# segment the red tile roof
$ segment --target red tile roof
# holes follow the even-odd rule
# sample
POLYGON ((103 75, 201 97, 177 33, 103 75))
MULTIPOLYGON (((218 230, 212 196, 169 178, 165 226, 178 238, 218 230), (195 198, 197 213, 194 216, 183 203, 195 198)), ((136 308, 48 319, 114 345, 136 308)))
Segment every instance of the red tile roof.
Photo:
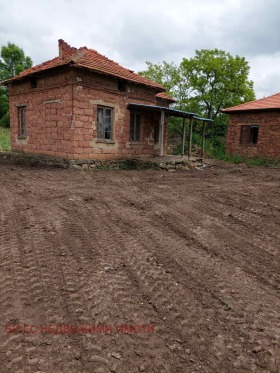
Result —
POLYGON ((262 110, 275 109, 280 109, 280 93, 278 93, 271 96, 260 99, 242 104, 232 107, 221 110, 221 112, 226 113, 236 112, 243 111, 262 110))
POLYGON ((60 56, 28 69, 22 72, 18 75, 3 82, 5 84, 17 80, 29 75, 50 69, 60 66, 70 65, 76 67, 85 68, 95 72, 113 76, 133 82, 156 88, 161 91, 165 91, 165 88, 160 84, 152 81, 137 74, 130 70, 123 67, 94 50, 83 47, 79 49, 72 47, 60 39, 59 42, 59 55, 60 56))
POLYGON ((164 92, 161 92, 155 95, 157 96, 155 97, 159 98, 173 102, 178 102, 175 99, 168 94, 164 92))

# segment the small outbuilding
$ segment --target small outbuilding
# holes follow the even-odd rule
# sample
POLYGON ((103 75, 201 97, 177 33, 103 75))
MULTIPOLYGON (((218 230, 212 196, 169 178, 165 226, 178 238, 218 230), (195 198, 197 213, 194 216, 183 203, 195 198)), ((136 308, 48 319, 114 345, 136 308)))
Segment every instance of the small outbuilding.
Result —
POLYGON ((241 155, 247 157, 252 157, 259 156, 269 158, 280 158, 280 93, 261 99, 239 105, 222 110, 223 113, 230 115, 226 143, 226 150, 228 154, 237 155, 241 155))

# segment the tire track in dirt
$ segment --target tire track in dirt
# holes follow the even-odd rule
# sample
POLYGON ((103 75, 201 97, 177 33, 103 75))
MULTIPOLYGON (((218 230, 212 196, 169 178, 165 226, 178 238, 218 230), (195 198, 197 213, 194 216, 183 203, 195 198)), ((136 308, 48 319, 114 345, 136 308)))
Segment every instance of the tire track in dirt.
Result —
MULTIPOLYGON (((23 298, 21 317, 22 323, 41 325, 47 325, 50 323, 58 324, 70 320, 66 312, 61 318, 61 311, 64 307, 61 301, 61 294, 56 284, 53 288, 53 282, 60 277, 56 275, 62 272, 57 264, 56 255, 52 255, 54 251, 47 241, 42 240, 41 230, 37 223, 38 223, 33 211, 29 210, 18 216, 9 216, 9 221, 12 226, 22 226, 20 233, 20 241, 18 245, 13 244, 13 248, 18 247, 19 255, 16 262, 20 265, 23 272, 15 276, 19 283, 24 280, 23 292, 25 296, 23 298), (32 307, 36 305, 36 314, 31 311, 32 307), (27 311, 29 318, 22 319, 27 311), (49 285, 47 290, 45 285, 47 282, 49 285)), ((56 336, 40 334, 21 334, 22 349, 25 353, 18 358, 14 358, 12 362, 16 362, 18 364, 6 364, 9 368, 30 370, 30 366, 44 369, 50 364, 52 360, 46 361, 46 347, 51 351, 51 355, 54 360, 56 357, 62 361, 62 357, 67 361, 70 357, 67 343, 64 350, 60 347, 58 355, 57 351, 57 347, 50 348, 53 344, 53 340, 57 337, 63 338, 65 336, 56 336)), ((52 372, 56 371, 57 367, 52 366, 52 372)), ((15 285, 20 289, 19 284, 15 285)), ((69 338, 67 335, 66 342, 69 338)), ((80 365, 75 368, 80 368, 80 365)))
MULTIPOLYGON (((184 204, 178 205, 177 201, 169 200, 161 198, 160 203, 155 203, 160 197, 159 192, 149 191, 152 196, 147 203, 149 210, 145 210, 145 204, 139 195, 138 199, 124 196, 121 198, 123 202, 121 208, 125 207, 129 204, 144 216, 149 216, 156 224, 160 222, 163 230, 163 234, 168 230, 188 240, 208 254, 218 256, 230 263, 234 262, 246 272, 261 279, 264 284, 268 284, 277 290, 280 286, 279 269, 279 264, 276 260, 274 248, 274 256, 268 252, 265 258, 263 249, 265 245, 261 239, 252 235, 248 236, 248 231, 244 230, 244 235, 240 235, 240 227, 234 228, 231 219, 224 219, 222 225, 220 221, 221 214, 224 214, 223 210, 216 212, 215 207, 211 210, 208 209, 197 212, 193 207, 190 218, 183 209, 184 204), (251 262, 250 266, 245 265, 253 255, 257 257, 258 261, 251 262), (222 231, 222 235, 227 241, 222 248, 220 239, 222 231), (173 205, 174 208, 170 217, 169 207, 173 205), (249 238, 244 242, 244 236, 249 238), (231 245, 235 250, 230 250, 231 245), (244 251, 244 244, 246 244, 246 248, 244 251), (209 222, 208 226, 205 222, 209 222), (269 267, 269 272, 266 271, 269 267), (271 267, 274 269, 272 272, 271 267)), ((274 243, 274 247, 280 246, 278 244, 274 243)), ((120 195, 124 194, 120 190, 120 195)))
MULTIPOLYGON (((215 255, 221 255, 223 252, 223 257, 227 260, 234 260, 238 259, 239 265, 243 265, 243 269, 249 271, 254 276, 259 276, 261 266, 261 277, 265 283, 271 284, 274 288, 276 283, 276 290, 280 281, 279 274, 279 261, 276 261, 275 252, 275 248, 280 244, 279 240, 270 245, 274 245, 274 249, 273 253, 264 251, 266 248, 260 237, 265 237, 265 232, 262 234, 258 232, 259 227, 254 227, 255 233, 248 236, 248 231, 239 226, 235 227, 232 223, 232 218, 224 219, 221 225, 221 214, 224 215, 223 209, 217 211, 216 206, 211 210, 207 208, 197 212, 195 208, 192 209, 191 218, 187 216, 182 209, 182 205, 175 204, 175 212, 173 212, 170 220, 169 207, 166 203, 154 207, 160 210, 160 218, 164 221, 163 225, 171 227, 179 234, 188 236, 191 231, 194 238, 198 241, 200 237, 207 237, 207 241, 203 240, 200 243, 202 248, 210 251, 215 255), (249 268, 244 265, 252 255, 257 257, 258 261, 252 263, 249 268), (231 244, 234 248, 234 255, 238 251, 241 259, 235 258, 228 249, 231 244), (222 237, 226 237, 227 241, 225 246, 221 251, 220 237, 223 231, 222 237), (244 231, 244 235, 240 235, 240 230, 244 231), (244 236, 249 238, 244 242, 244 236), (270 268, 269 273, 266 273, 268 268, 270 268), (207 248, 209 245, 211 241, 211 247, 207 248), (246 248, 244 251, 244 244, 246 244, 246 248), (271 266, 275 270, 271 271, 271 266), (205 222, 209 222, 208 226, 205 222), (175 219, 176 225, 174 223, 175 219)), ((251 220, 249 215, 246 220, 251 220)), ((196 206, 199 202, 198 200, 195 204, 196 206)))
MULTIPOLYGON (((253 234, 253 244, 250 252, 242 253, 242 248, 233 252, 234 245, 243 243, 245 250, 249 244, 248 230, 255 230, 262 221, 259 217, 245 226, 242 222, 265 210, 264 219, 272 220, 277 210, 270 212, 258 205, 253 212, 249 203, 243 211, 236 194, 228 204, 221 199, 215 200, 219 187, 214 179, 207 181, 192 174, 190 186, 186 186, 185 173, 167 174, 163 183, 158 173, 122 173, 96 174, 37 172, 26 170, 19 177, 22 186, 14 187, 9 181, 9 198, 16 198, 11 204, 0 201, 4 209, 0 231, 7 245, 0 245, 0 258, 14 256, 15 260, 4 260, 0 268, 15 275, 4 276, 13 295, 11 299, 18 311, 11 309, 4 282, 0 282, 0 297, 4 302, 0 307, 7 320, 16 320, 17 311, 21 320, 41 322, 47 321, 85 324, 92 322, 130 323, 134 321, 156 323, 157 329, 155 335, 76 335, 72 336, 52 335, 33 336, 10 334, 9 346, 0 346, 0 367, 7 367, 7 362, 13 371, 32 373, 38 370, 55 373, 100 372, 137 372, 142 363, 148 372, 209 372, 238 371, 262 373, 278 373, 280 363, 278 357, 280 340, 277 292, 274 287, 277 282, 277 266, 270 261, 272 250, 277 250, 277 236, 273 233, 269 248, 265 248, 265 228, 253 234), (226 220, 224 208, 240 210, 242 216, 233 225, 229 216, 226 220), (211 198, 216 210, 204 205, 208 185, 213 188, 207 197, 211 198), (178 204, 178 199, 185 193, 192 193, 191 199, 178 204), (27 225, 24 234, 15 234, 14 229, 22 225, 27 225), (196 204, 203 207, 191 217, 185 213, 192 214, 196 204), (26 209, 26 204, 32 204, 33 197, 37 201, 34 208, 26 209), (111 352, 120 353, 120 358, 113 357, 111 352), (264 246, 258 245, 263 234, 264 246), (262 347, 258 352, 251 351, 255 347, 262 347), (250 259, 252 268, 245 268, 250 259), (35 196, 29 193, 37 187, 35 196), (210 217, 212 224, 204 223, 210 217), (276 275, 267 282, 274 271, 276 275), (262 249, 264 257, 261 262, 262 249)), ((217 177, 227 179, 227 172, 225 168, 217 177)), ((277 229, 277 224, 271 221, 271 227, 277 229)), ((236 178, 230 177, 229 186, 236 178)))
MULTIPOLYGON (((96 320, 92 311, 96 306, 97 301, 99 298, 98 286, 94 285, 100 283, 99 275, 97 270, 100 269, 100 251, 97 246, 97 241, 94 233, 95 229, 94 226, 90 227, 86 227, 87 218, 83 221, 81 218, 78 207, 80 202, 71 201, 72 208, 76 209, 76 213, 73 218, 69 216, 62 223, 62 227, 61 231, 54 241, 59 246, 63 245, 64 249, 64 254, 61 260, 63 263, 62 270, 65 281, 65 291, 69 294, 68 305, 72 315, 78 325, 94 325, 99 322, 103 324, 104 320, 96 320)), ((107 355, 100 347, 99 339, 104 337, 99 335, 84 334, 82 339, 83 347, 85 351, 84 358, 89 369, 94 369, 100 372, 110 372, 116 370, 112 357, 107 355)))
MULTIPOLYGON (((125 248, 129 248, 127 255, 125 255, 126 249, 122 253, 126 262, 129 266, 131 274, 140 289, 154 306, 157 311, 161 313, 168 311, 169 326, 173 331, 176 330, 176 334, 182 337, 182 331, 184 329, 183 336, 188 337, 192 333, 191 337, 194 344, 196 339, 199 352, 199 356, 205 356, 209 357, 209 361, 216 362, 216 358, 212 355, 208 356, 206 352, 208 348, 205 343, 204 347, 197 333, 197 329, 193 327, 196 321, 200 329, 207 318, 201 317, 198 321, 194 314, 193 307, 186 309, 186 305, 181 300, 191 298, 190 304, 199 306, 190 294, 186 294, 185 290, 180 288, 179 284, 173 281, 172 276, 158 268, 151 257, 151 253, 147 252, 144 246, 134 241, 133 238, 125 233, 125 227, 121 231, 119 225, 121 220, 117 219, 118 225, 110 224, 110 231, 114 232, 115 240, 117 237, 120 245, 122 245, 124 238, 127 243, 125 248), (172 289, 166 288, 162 285, 158 289, 158 284, 173 284, 172 289), (193 319, 186 320, 183 315, 192 315, 193 319), (183 308, 185 312, 182 313, 181 308, 183 308), (173 305, 174 301, 173 296, 175 299, 175 305, 173 305), (175 296, 176 293, 180 295, 175 296), (169 310, 166 309, 170 306, 169 310)), ((207 368, 200 366, 201 371, 207 368)))
MULTIPOLYGON (((5 216, 3 227, 4 227, 4 233, 1 238, 2 245, 5 249, 10 268, 9 269, 12 275, 12 281, 7 281, 5 285, 6 286, 6 290, 10 295, 12 299, 12 309, 8 310, 4 313, 5 317, 1 320, 4 325, 8 324, 16 327, 21 324, 24 305, 28 304, 28 288, 25 277, 24 266, 22 263, 21 246, 21 238, 16 234, 14 234, 14 230, 18 223, 17 218, 12 200, 12 198, 7 189, 2 189, 1 197, 2 197, 1 203, 5 216)), ((23 352, 26 345, 26 339, 23 333, 18 329, 15 333, 10 333, 3 330, 4 338, 1 348, 2 365, 14 371, 20 371, 24 366, 28 366, 28 360, 23 352)))
MULTIPOLYGON (((275 357, 279 356, 280 349, 276 347, 279 343, 277 341, 277 330, 280 331, 280 315, 274 312, 270 312, 265 304, 276 304, 278 301, 274 294, 269 296, 265 290, 259 291, 256 295, 256 286, 254 278, 249 284, 243 272, 234 268, 227 269, 227 273, 225 275, 224 263, 204 256, 192 246, 187 245, 187 253, 185 240, 165 235, 158 235, 154 225, 147 224, 142 218, 140 227, 139 221, 131 219, 128 221, 124 214, 121 218, 124 225, 128 226, 132 225, 131 230, 137 231, 137 239, 143 242, 143 237, 149 237, 149 243, 146 244, 155 257, 156 263, 172 273, 176 280, 182 284, 195 294, 196 299, 209 311, 211 316, 218 318, 221 329, 225 331, 226 329, 230 330, 230 339, 235 334, 235 340, 240 339, 240 344, 236 343, 234 347, 235 354, 242 354, 242 350, 246 350, 251 352, 249 357, 253 363, 257 354, 252 353, 252 348, 253 344, 261 344, 265 350, 263 358, 269 361, 271 358, 271 350, 275 357), (174 246, 180 251, 181 260, 174 260, 170 255, 174 246), (250 299, 243 290, 243 283, 251 287, 250 299), (262 299, 259 303, 259 309, 250 305, 255 299, 262 299), (257 312, 260 321, 256 322, 251 319, 251 314, 257 312), (249 331, 243 328, 243 324, 247 326, 251 324, 249 331), (230 282, 227 282, 227 275, 230 275, 230 282), (197 269, 196 267, 198 263, 201 268, 197 269), (209 273, 209 265, 211 269, 211 273, 209 273)), ((270 371, 275 371, 272 364, 270 371)), ((229 341, 227 345, 233 345, 229 341)), ((206 320, 211 320, 208 316, 206 320)))
MULTIPOLYGON (((142 223, 142 226, 145 220, 146 219, 141 219, 140 218, 141 222, 138 221, 133 227, 130 226, 130 222, 125 218, 125 216, 134 216, 133 214, 129 214, 127 210, 127 213, 125 213, 121 216, 119 216, 119 220, 125 221, 124 226, 125 224, 127 228, 130 228, 129 231, 133 231, 137 232, 137 238, 141 241, 141 237, 145 237, 149 236, 149 240, 150 240, 153 234, 154 230, 155 220, 153 222, 151 229, 143 232, 143 230, 140 224, 142 223)), ((274 316, 271 323, 268 323, 267 327, 268 331, 270 326, 271 328, 277 324, 275 324, 276 320, 274 316)), ((123 211, 123 209, 121 209, 119 205, 116 209, 118 211, 123 211)), ((264 345, 265 343, 265 339, 262 341, 264 345)), ((111 205, 115 202, 111 201, 111 205)), ((131 203, 127 203, 128 207, 131 203)), ((175 247, 178 247, 177 243, 176 243, 175 247)), ((238 318, 237 318, 236 322, 239 322, 238 318)), ((247 340, 248 342, 249 338, 247 335, 247 340)), ((278 326, 279 324, 279 317, 278 319, 278 326)), ((134 220, 130 218, 130 221, 134 220)), ((152 222, 148 222, 149 225, 152 222)), ((156 240, 159 240, 158 236, 156 240)), ((253 355, 254 356, 255 355, 251 353, 251 355, 253 355)), ((160 247, 157 248, 160 250, 160 247)), ((271 338, 271 335, 268 336, 271 338)), ((137 216, 136 213, 135 216, 137 216)), ((222 300, 219 301, 222 302, 222 300)), ((164 241, 163 244, 164 246, 164 241)), ((168 260, 170 259, 169 257, 168 260)), ((205 282, 205 277, 204 280, 205 282)), ((272 334, 273 335, 276 333, 272 334)))
MULTIPOLYGON (((151 305, 147 305, 146 299, 141 297, 130 278, 126 266, 122 261, 122 255, 115 240, 114 234, 108 239, 107 229, 103 228, 108 226, 108 212, 109 206, 99 203, 95 200, 91 209, 87 208, 83 220, 85 222, 99 232, 97 240, 103 251, 103 255, 100 264, 101 271, 99 282, 102 278, 102 290, 111 300, 112 309, 109 313, 111 320, 119 324, 126 324, 130 325, 139 324, 147 324, 147 320, 155 320, 156 315, 151 305), (98 219, 92 214, 92 210, 96 211, 98 219), (131 296, 134 292, 138 293, 137 297, 131 296), (95 226, 98 221, 98 227, 95 226)), ((148 366, 153 359, 164 351, 165 357, 161 361, 161 365, 150 368, 149 371, 154 372, 159 372, 164 360, 166 371, 172 372, 172 367, 169 367, 168 360, 170 353, 165 345, 165 341, 161 341, 156 334, 143 335, 136 335, 128 334, 124 336, 118 333, 115 337, 117 346, 123 350, 123 360, 118 369, 122 371, 138 372, 141 365, 148 366), (155 348, 151 349, 152 344, 155 348), (159 343, 160 347, 156 348, 159 343), (133 358, 133 365, 131 363, 133 358)), ((97 303, 96 308, 100 317, 105 314, 107 317, 101 321, 108 321, 108 310, 104 309, 100 303, 97 303)), ((181 371, 179 362, 177 366, 177 372, 181 371)))

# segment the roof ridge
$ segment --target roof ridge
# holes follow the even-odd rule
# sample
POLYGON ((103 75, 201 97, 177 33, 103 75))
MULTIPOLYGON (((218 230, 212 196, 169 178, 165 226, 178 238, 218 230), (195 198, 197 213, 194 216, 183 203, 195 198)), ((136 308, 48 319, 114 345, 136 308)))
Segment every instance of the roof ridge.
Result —
POLYGON ((81 48, 86 48, 89 52, 93 52, 104 58, 110 62, 111 62, 121 67, 121 68, 125 68, 125 69, 130 71, 131 73, 135 73, 134 71, 129 69, 122 66, 117 62, 109 58, 105 55, 102 54, 96 50, 91 48, 83 47, 81 48))
POLYGON ((96 50, 87 48, 86 46, 78 48, 72 47, 60 38, 58 42, 59 46, 59 56, 32 67, 29 69, 24 71, 16 76, 6 80, 2 83, 6 84, 34 73, 39 72, 61 66, 65 66, 72 62, 75 67, 85 68, 95 72, 112 76, 138 84, 142 84, 156 89, 159 91, 165 91, 166 89, 160 84, 144 77, 121 65, 117 62, 100 53, 96 50))

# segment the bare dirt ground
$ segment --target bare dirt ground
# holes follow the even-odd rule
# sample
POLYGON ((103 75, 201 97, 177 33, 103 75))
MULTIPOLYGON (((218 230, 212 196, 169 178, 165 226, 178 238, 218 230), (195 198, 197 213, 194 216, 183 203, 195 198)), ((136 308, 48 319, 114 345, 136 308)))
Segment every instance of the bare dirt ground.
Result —
POLYGON ((0 371, 16 373, 104 373, 169 372, 173 373, 204 372, 224 373, 241 372, 280 373, 280 197, 279 193, 280 170, 216 164, 203 170, 170 172, 164 171, 103 171, 85 172, 74 170, 31 168, 3 163, 0 167, 0 371), (98 328, 84 329, 86 325, 107 327, 107 334, 98 328), (120 325, 132 325, 129 330, 120 325))

